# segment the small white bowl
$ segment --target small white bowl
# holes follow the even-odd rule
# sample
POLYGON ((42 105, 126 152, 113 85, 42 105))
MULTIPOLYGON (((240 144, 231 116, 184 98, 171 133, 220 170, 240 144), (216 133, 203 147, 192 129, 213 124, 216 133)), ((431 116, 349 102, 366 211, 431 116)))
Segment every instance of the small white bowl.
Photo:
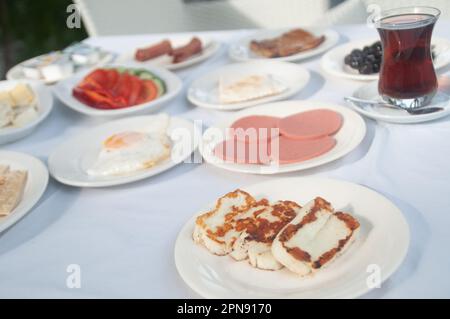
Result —
POLYGON ((83 79, 88 74, 99 67, 92 68, 79 73, 69 78, 59 82, 53 87, 53 92, 63 104, 76 111, 90 116, 105 117, 114 117, 134 114, 132 115, 154 112, 158 111, 163 106, 176 97, 180 92, 182 88, 182 81, 173 73, 167 70, 161 68, 145 66, 135 63, 126 63, 122 64, 114 64, 103 66, 107 68, 124 67, 129 68, 144 69, 153 73, 162 79, 166 83, 167 92, 162 96, 149 102, 125 108, 110 110, 97 109, 84 104, 78 100, 72 95, 72 91, 83 79))
POLYGON ((27 80, 10 80, 6 81, 0 81, 0 92, 13 89, 17 84, 22 83, 28 84, 32 89, 37 98, 38 118, 22 127, 14 127, 0 128, 0 145, 13 142, 23 138, 32 133, 36 128, 51 112, 53 105, 53 97, 49 88, 43 84, 37 81, 27 80))

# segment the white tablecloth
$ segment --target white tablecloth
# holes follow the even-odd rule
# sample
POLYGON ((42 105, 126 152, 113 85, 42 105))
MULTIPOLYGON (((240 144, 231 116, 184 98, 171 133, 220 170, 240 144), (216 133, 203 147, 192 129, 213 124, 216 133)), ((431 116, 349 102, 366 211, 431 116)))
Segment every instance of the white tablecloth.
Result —
MULTIPOLYGON (((95 297, 180 298, 198 297, 180 278, 175 268, 173 255, 175 239, 183 224, 202 207, 224 193, 247 184, 268 180, 276 177, 245 175, 224 171, 206 164, 183 164, 167 172, 147 180, 123 186, 100 189, 82 189, 65 186, 53 180, 39 203, 24 219, 0 236, 0 297, 32 297, 91 298, 95 297), (69 289, 66 284, 67 268, 71 263, 81 266, 81 289, 69 289)), ((410 226, 411 240, 409 252, 400 269, 385 283, 365 296, 376 298, 431 297, 450 297, 450 257, 449 253, 450 235, 450 117, 429 123, 416 125, 396 125, 366 120, 368 128, 367 136, 359 147, 344 158, 318 168, 284 176, 323 176, 351 181, 367 186, 383 194, 394 202, 403 212, 410 226)), ((45 161, 52 149, 83 130, 105 121, 80 115, 57 102, 52 114, 32 136, 2 148, 31 154, 45 161)), ((250 31, 208 33, 224 44, 220 53, 204 63, 179 72, 185 86, 182 94, 164 109, 168 113, 190 119, 202 119, 208 126, 228 114, 194 107, 187 102, 185 92, 190 83, 200 75, 230 62, 226 53, 226 44, 250 31)), ((342 96, 351 94, 361 83, 327 76, 320 67, 320 58, 313 58, 302 64, 312 72, 311 83, 293 99, 311 99, 342 104, 342 96)), ((91 38, 88 42, 120 53, 146 42, 150 43, 160 36, 138 36, 91 38)), ((342 42, 374 35, 375 31, 364 26, 338 27, 342 42)), ((436 35, 450 37, 450 24, 441 23, 435 30, 436 35)))

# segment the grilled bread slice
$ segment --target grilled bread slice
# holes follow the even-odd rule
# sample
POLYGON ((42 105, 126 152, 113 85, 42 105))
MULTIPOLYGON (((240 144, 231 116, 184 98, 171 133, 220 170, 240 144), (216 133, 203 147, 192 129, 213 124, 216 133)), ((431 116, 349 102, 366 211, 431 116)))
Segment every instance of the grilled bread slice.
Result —
POLYGON ((27 172, 23 171, 15 170, 13 171, 8 168, 0 167, 0 216, 6 216, 10 214, 16 207, 22 198, 26 183, 27 179, 27 172), (2 174, 1 171, 5 171, 2 174))
POLYGON ((326 266, 347 248, 357 235, 359 230, 359 223, 355 218, 348 214, 340 212, 335 213, 330 203, 322 198, 318 197, 307 204, 291 222, 281 230, 275 239, 272 246, 272 252, 276 260, 292 271, 300 275, 306 275, 319 269, 326 266))
POLYGON ((247 218, 252 215, 252 211, 259 208, 254 208, 259 205, 254 198, 249 194, 241 190, 236 190, 225 195, 217 200, 215 207, 211 210, 197 217, 192 239, 197 243, 203 244, 211 253, 218 255, 226 255, 231 251, 233 243, 242 231, 236 230, 236 225, 238 220, 247 218))
POLYGON ((283 267, 273 256, 271 250, 272 243, 278 232, 296 216, 301 207, 297 203, 290 201, 279 201, 272 205, 263 207, 254 212, 254 218, 238 221, 237 229, 245 229, 233 244, 233 249, 230 256, 237 260, 243 260, 249 258, 249 262, 253 267, 268 270, 277 270, 283 267))

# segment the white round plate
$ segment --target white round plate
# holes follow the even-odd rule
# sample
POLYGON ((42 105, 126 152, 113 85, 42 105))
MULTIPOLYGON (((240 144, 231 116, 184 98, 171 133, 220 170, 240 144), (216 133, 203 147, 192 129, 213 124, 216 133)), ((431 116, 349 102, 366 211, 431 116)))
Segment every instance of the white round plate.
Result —
POLYGON ((265 60, 267 61, 252 61, 227 65, 204 75, 192 83, 188 91, 188 100, 192 103, 201 107, 219 110, 236 110, 270 102, 286 99, 296 94, 308 84, 310 78, 310 74, 308 70, 299 65, 286 62, 265 60), (218 89, 220 77, 224 76, 238 80, 243 77, 253 75, 266 75, 268 74, 272 75, 274 79, 285 85, 288 89, 279 94, 243 102, 226 104, 222 104, 219 99, 218 89))
MULTIPOLYGON (((247 36, 230 45, 229 50, 229 54, 230 58, 236 61, 261 60, 259 59, 268 60, 270 59, 266 58, 253 53, 250 49, 250 41, 255 40, 259 41, 277 37, 282 34, 292 30, 294 28, 283 28, 285 29, 269 30, 261 30, 249 36, 247 36)), ((336 45, 339 40, 339 34, 335 31, 330 29, 316 28, 305 28, 305 30, 312 33, 317 36, 325 35, 325 41, 316 48, 295 54, 286 57, 272 58, 269 60, 292 61, 299 61, 321 54, 336 45)))
MULTIPOLYGON (((388 122, 402 124, 419 123, 438 119, 450 115, 450 96, 439 90, 429 106, 443 107, 442 111, 427 114, 417 115, 411 115, 406 111, 380 107, 361 107, 352 103, 348 103, 353 109, 361 114, 373 119, 388 122)), ((366 84, 357 89, 353 94, 354 97, 369 100, 377 100, 382 101, 382 100, 378 92, 378 81, 374 81, 366 84)))
POLYGON ((283 199, 295 201, 302 206, 319 195, 329 201, 337 211, 344 210, 352 214, 360 221, 361 229, 359 236, 347 251, 326 268, 319 271, 312 276, 300 277, 286 269, 278 271, 266 271, 253 268, 245 261, 238 262, 227 256, 214 256, 202 246, 195 244, 192 238, 196 216, 190 219, 180 232, 175 245, 175 261, 178 272, 186 283, 196 292, 206 298, 315 298, 357 298, 370 290, 367 284, 367 270, 369 265, 379 266, 382 281, 390 277, 401 264, 407 253, 410 239, 409 228, 400 210, 390 201, 376 192, 363 186, 343 181, 318 178, 295 177, 272 180, 246 187, 242 189, 259 198, 265 197, 272 201, 283 199))
POLYGON ((29 155, 21 153, 6 151, 0 151, 0 165, 7 165, 14 170, 25 170, 28 172, 28 176, 26 185, 22 199, 16 208, 11 213, 11 214, 5 217, 0 217, 0 232, 2 232, 13 225, 28 213, 39 200, 45 192, 48 183, 49 175, 46 166, 39 160, 29 155))
MULTIPOLYGON (((203 47, 202 52, 180 63, 172 63, 172 59, 170 56, 166 55, 143 62, 134 59, 136 49, 152 45, 152 43, 144 43, 133 50, 118 57, 115 63, 125 63, 134 62, 143 67, 152 66, 156 66, 172 70, 176 70, 188 67, 206 60, 219 51, 220 43, 212 40, 208 37, 198 36, 202 43, 203 47)), ((185 45, 191 40, 193 36, 188 36, 185 35, 181 36, 168 38, 174 48, 185 45)))
MULTIPOLYGON (((182 88, 182 82, 176 75, 169 71, 161 68, 151 67, 145 67, 145 69, 153 73, 162 79, 166 83, 167 92, 160 97, 152 101, 145 103, 125 108, 110 110, 97 109, 84 104, 76 99, 72 94, 73 88, 80 83, 87 74, 96 69, 94 68, 80 72, 73 76, 57 83, 53 88, 54 94, 67 106, 76 111, 90 116, 107 117, 114 117, 134 114, 134 115, 158 111, 163 106, 176 97, 180 92, 182 88)), ((121 67, 134 68, 144 68, 136 63, 125 63, 123 64, 113 64, 105 66, 107 68, 121 67)))
POLYGON ((147 115, 127 118, 106 123, 95 128, 87 131, 57 147, 48 159, 48 163, 50 172, 53 177, 60 182, 69 185, 81 187, 104 187, 125 184, 144 179, 161 173, 171 168, 187 159, 195 150, 201 137, 198 128, 191 122, 181 118, 174 117, 170 117, 170 123, 167 132, 172 141, 172 156, 155 166, 148 169, 135 172, 127 175, 98 177, 96 176, 91 176, 86 173, 86 169, 93 164, 104 140, 113 134, 140 128, 151 126, 157 115, 147 115))
POLYGON ((255 174, 273 174, 284 173, 303 170, 319 166, 335 160, 347 154, 357 147, 363 139, 366 133, 366 126, 364 120, 356 113, 347 107, 332 104, 327 102, 307 101, 298 100, 296 101, 287 101, 267 104, 237 112, 230 116, 226 121, 208 129, 204 132, 200 149, 202 155, 206 162, 223 169, 237 172, 255 174), (316 109, 328 109, 339 113, 343 118, 343 124, 338 133, 334 135, 337 143, 334 148, 322 155, 306 161, 291 164, 275 165, 241 164, 226 162, 216 157, 213 153, 214 146, 223 140, 218 135, 218 129, 222 132, 238 119, 251 115, 265 115, 283 117, 302 112, 316 109))
MULTIPOLYGON (((22 64, 30 62, 42 56, 38 56, 22 62, 18 64, 13 67, 7 72, 6 77, 9 80, 29 80, 24 74, 22 70, 22 64)), ((108 63, 109 63, 114 59, 116 55, 112 53, 108 54, 107 54, 95 65, 102 65, 108 63)), ((47 85, 51 85, 55 83, 56 82, 43 80, 39 82, 41 82, 47 85)), ((85 69, 86 68, 81 68, 76 70, 76 71, 85 69)))
MULTIPOLYGON (((379 38, 371 37, 372 38, 361 40, 353 41, 336 47, 332 49, 323 56, 321 60, 321 66, 325 71, 334 76, 353 80, 370 81, 377 80, 379 76, 379 73, 369 75, 359 74, 357 70, 354 70, 344 64, 345 56, 349 54, 354 49, 361 49, 365 46, 370 45, 379 40, 379 38)), ((445 38, 433 37, 432 42, 436 55, 434 62, 435 69, 438 71, 450 64, 450 41, 445 38)))
POLYGON ((41 122, 45 120, 50 113, 53 107, 53 97, 50 89, 43 84, 37 81, 25 80, 11 80, 7 81, 0 81, 0 92, 13 89, 18 83, 26 83, 31 87, 38 101, 38 117, 33 121, 22 127, 14 127, 0 128, 0 145, 13 142, 25 137, 33 132, 41 122))

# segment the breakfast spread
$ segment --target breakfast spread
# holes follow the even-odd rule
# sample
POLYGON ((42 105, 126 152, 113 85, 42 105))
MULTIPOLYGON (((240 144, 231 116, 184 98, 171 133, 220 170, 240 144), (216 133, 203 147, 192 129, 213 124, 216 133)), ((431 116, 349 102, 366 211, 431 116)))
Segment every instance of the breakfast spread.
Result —
POLYGON ((161 78, 147 70, 127 68, 112 68, 110 69, 104 68, 95 70, 90 73, 74 88, 72 93, 74 97, 84 104, 94 108, 107 110, 125 108, 149 102, 154 100, 166 93, 166 87, 165 83, 161 78))
POLYGON ((8 216, 17 206, 20 202, 22 198, 26 184, 27 180, 27 172, 22 170, 11 170, 9 166, 4 165, 0 165, 0 217, 8 216))
POLYGON ((251 41, 250 46, 251 51, 256 54, 263 57, 269 58, 284 57, 293 55, 305 51, 313 49, 317 47, 324 42, 326 36, 317 36, 303 29, 294 29, 285 33, 278 37, 259 41, 255 40, 251 41))
POLYGON ((0 91, 0 129, 12 127, 16 128, 24 126, 34 121, 38 116, 38 105, 36 97, 30 86, 26 84, 18 83, 13 89, 5 91, 0 91))
POLYGON ((213 151, 215 156, 228 162, 243 164, 269 164, 275 162, 281 164, 290 164, 305 161, 319 156, 334 148, 336 141, 333 135, 339 131, 342 125, 342 116, 338 113, 324 108, 295 114, 284 118, 255 115, 245 117, 236 121, 231 125, 228 138, 216 145, 213 151))
POLYGON ((201 53, 203 49, 201 40, 197 37, 193 37, 188 44, 173 49, 172 43, 168 40, 164 40, 159 43, 153 45, 145 48, 137 49, 135 55, 135 59, 140 62, 144 62, 164 55, 168 55, 172 57, 172 63, 176 64, 184 61, 188 59, 197 54, 201 53))
POLYGON ((116 133, 109 136, 102 143, 101 148, 93 165, 87 169, 87 174, 91 176, 114 176, 128 174, 138 171, 151 168, 165 160, 170 156, 171 146, 171 141, 166 132, 170 120, 167 115, 163 114, 156 117, 151 126, 143 128, 139 130, 132 129, 116 133))
POLYGON ((202 245, 212 253, 220 256, 229 255, 234 259, 239 261, 248 259, 251 266, 266 270, 278 270, 285 267, 295 273, 303 276, 329 265, 336 257, 344 252, 357 237, 360 225, 354 217, 347 213, 335 212, 332 206, 325 199, 318 197, 303 207, 293 201, 277 201, 272 204, 266 199, 257 200, 246 192, 238 189, 225 195, 218 199, 213 209, 197 217, 193 233, 193 238, 196 243, 202 245))
POLYGON ((251 75, 240 78, 236 80, 223 77, 220 78, 219 83, 219 101, 224 104, 238 103, 241 102, 258 99, 279 94, 287 90, 287 87, 277 80, 270 74, 264 74, 262 75, 251 75))

